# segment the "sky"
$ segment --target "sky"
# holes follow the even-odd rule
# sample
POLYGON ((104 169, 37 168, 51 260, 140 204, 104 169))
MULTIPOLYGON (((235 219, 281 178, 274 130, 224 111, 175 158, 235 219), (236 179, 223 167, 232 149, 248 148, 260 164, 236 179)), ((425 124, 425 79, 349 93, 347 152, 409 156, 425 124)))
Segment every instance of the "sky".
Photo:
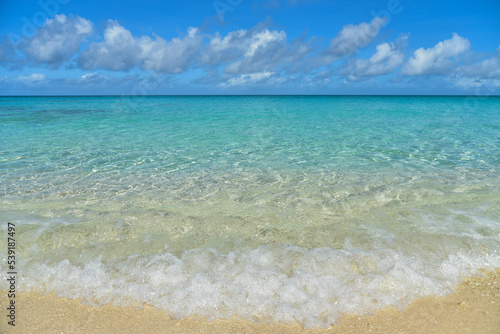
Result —
POLYGON ((500 0, 459 1, 439 0, 185 0, 101 1, 91 0, 0 0, 0 95, 131 95, 248 94, 461 95, 500 95, 500 0))

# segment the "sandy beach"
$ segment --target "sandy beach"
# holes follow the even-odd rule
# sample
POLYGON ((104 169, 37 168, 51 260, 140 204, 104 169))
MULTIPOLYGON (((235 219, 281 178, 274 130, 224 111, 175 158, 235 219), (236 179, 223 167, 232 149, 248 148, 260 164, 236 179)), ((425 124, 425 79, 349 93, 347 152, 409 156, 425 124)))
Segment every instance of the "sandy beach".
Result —
MULTIPOLYGON (((1 325, 2 332, 11 333, 500 333, 500 269, 482 276, 465 279, 454 292, 446 296, 437 298, 428 297, 419 299, 401 310, 393 308, 382 310, 373 315, 363 316, 346 315, 338 324, 327 329, 304 329, 298 325, 272 324, 258 323, 240 319, 208 321, 194 318, 179 320, 173 320, 163 312, 147 305, 141 310, 109 306, 95 307, 83 304, 77 300, 69 300, 51 295, 41 295, 33 293, 18 293, 16 300, 17 304, 16 327, 7 326, 5 319, 1 325)), ((2 307, 5 311, 6 298, 2 298, 2 307)))
POLYGON ((475 7, 464 1, 234 0, 200 1, 94 1, 44 0, 40 1, 0 1, 0 281, 0 334, 50 333, 102 334, 295 333, 500 333, 500 0, 488 0, 475 7))

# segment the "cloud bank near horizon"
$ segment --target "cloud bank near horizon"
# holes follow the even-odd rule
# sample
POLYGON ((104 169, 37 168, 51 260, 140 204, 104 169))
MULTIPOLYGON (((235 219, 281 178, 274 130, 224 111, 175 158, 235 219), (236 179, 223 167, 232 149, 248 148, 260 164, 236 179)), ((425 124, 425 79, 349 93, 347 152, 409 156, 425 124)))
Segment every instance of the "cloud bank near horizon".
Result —
POLYGON ((23 89, 50 84, 54 86, 95 87, 115 86, 126 89, 152 79, 157 90, 166 82, 175 82, 179 76, 189 74, 189 79, 183 79, 183 85, 216 87, 222 91, 252 87, 281 86, 325 87, 335 82, 351 83, 384 80, 388 82, 398 82, 440 77, 458 88, 472 88, 487 84, 495 89, 500 88, 500 45, 491 55, 480 55, 473 52, 471 42, 464 36, 453 33, 451 37, 426 48, 420 47, 413 52, 407 48, 411 37, 410 33, 403 33, 393 40, 384 42, 380 35, 387 22, 387 18, 375 17, 369 22, 349 23, 330 36, 318 36, 290 38, 285 29, 275 29, 268 23, 260 23, 249 29, 242 29, 221 33, 209 33, 198 27, 188 27, 176 37, 167 39, 157 35, 135 35, 118 21, 109 19, 101 33, 95 30, 95 23, 77 15, 58 14, 49 19, 28 38, 17 40, 4 36, 0 43, 0 66, 9 71, 34 71, 29 74, 0 77, 0 84, 23 89), (79 77, 54 78, 49 75, 51 70, 77 70, 86 72, 79 77), (371 54, 365 54, 373 49, 371 54))

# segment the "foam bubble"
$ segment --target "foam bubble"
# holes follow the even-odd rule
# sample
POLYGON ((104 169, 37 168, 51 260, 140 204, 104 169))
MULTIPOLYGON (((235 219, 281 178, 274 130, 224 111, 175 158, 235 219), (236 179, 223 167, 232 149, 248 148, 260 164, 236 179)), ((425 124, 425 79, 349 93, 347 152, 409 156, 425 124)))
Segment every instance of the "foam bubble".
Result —
POLYGON ((458 253, 436 262, 388 249, 368 251, 356 250, 338 250, 324 247, 311 249, 281 245, 268 245, 253 249, 221 253, 213 249, 197 249, 183 252, 178 257, 168 252, 151 256, 135 255, 124 261, 108 262, 98 259, 85 263, 73 263, 67 260, 56 263, 25 263, 22 267, 19 284, 20 290, 33 290, 55 291, 59 297, 80 298, 94 305, 111 304, 141 308, 144 302, 163 310, 176 319, 197 315, 211 319, 239 316, 257 321, 280 321, 289 323, 298 322, 306 327, 328 326, 337 322, 341 315, 346 313, 365 314, 387 306, 402 306, 421 296, 432 295, 441 295, 450 291, 459 281, 461 276, 474 274, 478 268, 500 267, 500 254, 484 255, 458 253))

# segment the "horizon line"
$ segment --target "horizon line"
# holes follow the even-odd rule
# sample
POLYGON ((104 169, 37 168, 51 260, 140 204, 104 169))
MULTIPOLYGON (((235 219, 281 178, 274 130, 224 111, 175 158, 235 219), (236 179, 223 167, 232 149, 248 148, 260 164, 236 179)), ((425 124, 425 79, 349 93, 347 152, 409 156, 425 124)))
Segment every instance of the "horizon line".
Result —
POLYGON ((285 97, 283 96, 296 97, 374 97, 480 97, 478 98, 487 97, 500 97, 500 95, 465 94, 161 94, 139 95, 129 95, 107 94, 71 94, 65 95, 56 94, 52 95, 0 95, 0 98, 19 97, 124 97, 133 98, 156 97, 267 97, 285 97))

